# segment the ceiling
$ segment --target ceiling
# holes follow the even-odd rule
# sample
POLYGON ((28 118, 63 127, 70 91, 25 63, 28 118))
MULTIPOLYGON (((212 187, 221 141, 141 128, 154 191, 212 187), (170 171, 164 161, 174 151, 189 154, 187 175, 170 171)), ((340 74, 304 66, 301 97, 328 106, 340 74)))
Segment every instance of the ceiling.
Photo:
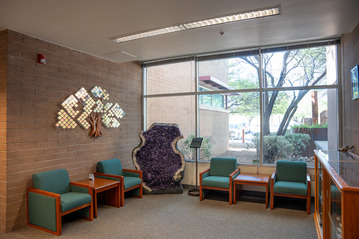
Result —
POLYGON ((323 39, 337 37, 344 33, 351 32, 359 21, 359 0, 179 0, 50 0, 0 0, 0 29, 9 29, 44 40, 115 62, 144 61, 181 56, 254 47, 323 39), (276 6, 281 6, 281 15, 184 31, 121 43, 112 42, 109 38, 191 22, 244 11, 276 6))

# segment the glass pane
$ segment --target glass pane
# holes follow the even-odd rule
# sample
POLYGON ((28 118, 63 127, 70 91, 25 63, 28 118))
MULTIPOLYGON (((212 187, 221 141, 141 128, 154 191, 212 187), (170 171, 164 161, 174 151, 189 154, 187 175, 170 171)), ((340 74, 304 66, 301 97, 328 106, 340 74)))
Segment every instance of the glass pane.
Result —
POLYGON ((214 99, 223 99, 223 104, 215 104, 211 106, 204 104, 199 104, 200 130, 200 135, 206 139, 209 145, 208 150, 201 155, 201 160, 208 160, 212 157, 226 157, 237 158, 239 163, 259 163, 259 144, 260 122, 260 94, 257 92, 247 92, 245 93, 236 93, 229 95, 214 94, 205 96, 214 99))
POLYGON ((318 162, 318 180, 317 184, 318 188, 318 195, 316 195, 317 197, 319 207, 318 208, 319 216, 318 214, 319 220, 320 229, 322 230, 323 222, 323 202, 324 198, 323 189, 323 171, 322 166, 320 162, 318 162))
POLYGON ((341 204, 341 193, 334 183, 331 180, 330 191, 330 208, 331 212, 330 212, 331 232, 331 238, 335 238, 337 239, 342 238, 342 225, 341 204))
POLYGON ((263 66, 265 87, 271 88, 304 86, 325 85, 337 84, 336 69, 336 46, 325 46, 323 47, 319 47, 277 52, 267 53, 263 54, 263 66))
POLYGON ((199 63, 199 82, 200 88, 204 89, 207 91, 233 90, 236 89, 252 89, 259 88, 259 55, 253 56, 246 56, 227 59, 214 60, 210 61, 204 61, 199 63))
POLYGON ((337 150, 337 102, 336 104, 337 94, 336 89, 325 90, 300 90, 264 92, 263 97, 263 150, 263 164, 273 164, 278 160, 306 161, 309 166, 314 166, 314 149, 324 149, 337 150))
POLYGON ((191 141, 190 139, 194 136, 195 132, 195 100, 194 96, 177 96, 173 97, 156 97, 147 99, 147 128, 151 126, 154 122, 161 123, 174 123, 178 125, 184 138, 178 141, 177 145, 179 150, 183 153, 186 159, 193 159, 191 151, 189 148, 191 141))
POLYGON ((189 61, 191 62, 187 62, 148 67, 147 70, 147 95, 156 94, 167 94, 171 93, 192 92, 195 90, 195 65, 193 61, 189 61))

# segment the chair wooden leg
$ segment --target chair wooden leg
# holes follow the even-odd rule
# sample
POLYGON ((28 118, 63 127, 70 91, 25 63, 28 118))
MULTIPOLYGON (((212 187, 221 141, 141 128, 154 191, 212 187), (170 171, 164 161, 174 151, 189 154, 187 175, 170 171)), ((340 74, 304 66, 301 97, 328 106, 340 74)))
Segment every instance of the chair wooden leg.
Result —
MULTIPOLYGON (((308 179, 307 192, 307 212, 308 216, 310 214, 311 200, 311 183, 308 179)), ((307 176, 310 180, 309 176, 310 175, 307 176)))
POLYGON ((202 186, 200 186, 200 191, 199 189, 200 193, 200 201, 204 200, 203 199, 203 193, 202 189, 203 191, 202 186))
POLYGON ((143 187, 141 182, 141 185, 139 189, 140 190, 139 195, 140 198, 144 197, 143 196, 143 187))
POLYGON ((274 208, 274 178, 273 180, 274 176, 274 172, 270 180, 270 198, 271 196, 270 201, 270 209, 273 210, 274 208))
POLYGON ((124 206, 124 183, 122 179, 120 182, 120 198, 121 206, 124 206))
POLYGON ((89 209, 89 219, 87 220, 92 221, 94 217, 94 209, 93 200, 91 200, 91 203, 89 209))
POLYGON ((124 192, 125 191, 121 190, 121 200, 120 198, 121 203, 121 207, 125 206, 124 205, 124 192))

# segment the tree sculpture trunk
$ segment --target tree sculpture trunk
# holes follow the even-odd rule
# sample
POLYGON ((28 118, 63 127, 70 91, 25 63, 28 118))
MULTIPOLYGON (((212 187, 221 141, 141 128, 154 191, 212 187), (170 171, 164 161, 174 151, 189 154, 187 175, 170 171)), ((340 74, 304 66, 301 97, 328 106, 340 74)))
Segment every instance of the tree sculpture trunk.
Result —
POLYGON ((88 118, 89 118, 89 122, 91 125, 91 130, 89 136, 94 138, 101 137, 102 135, 101 128, 102 114, 100 113, 94 113, 90 114, 88 118))

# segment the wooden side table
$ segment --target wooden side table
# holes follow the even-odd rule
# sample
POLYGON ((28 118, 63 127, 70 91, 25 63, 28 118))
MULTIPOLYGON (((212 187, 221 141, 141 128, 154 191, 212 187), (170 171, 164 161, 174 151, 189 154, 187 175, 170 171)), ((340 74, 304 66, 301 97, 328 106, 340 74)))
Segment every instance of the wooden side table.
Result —
POLYGON ((248 185, 261 186, 265 186, 266 188, 266 201, 265 208, 269 207, 268 206, 268 203, 270 175, 260 174, 253 174, 246 173, 242 174, 239 174, 234 180, 234 204, 236 204, 236 185, 248 185))
POLYGON ((120 182, 118 181, 100 178, 96 178, 93 180, 85 180, 77 182, 77 183, 85 185, 89 185, 92 188, 93 192, 93 202, 94 214, 94 218, 97 218, 97 200, 98 202, 97 194, 102 192, 107 191, 110 193, 106 194, 107 197, 105 198, 106 204, 117 207, 120 207, 120 182))

